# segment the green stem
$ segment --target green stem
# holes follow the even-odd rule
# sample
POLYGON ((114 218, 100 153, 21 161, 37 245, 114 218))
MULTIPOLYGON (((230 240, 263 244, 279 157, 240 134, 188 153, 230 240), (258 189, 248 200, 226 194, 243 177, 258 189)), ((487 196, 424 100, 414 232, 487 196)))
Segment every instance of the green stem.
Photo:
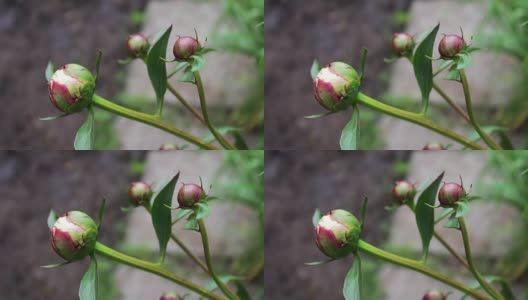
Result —
POLYGON ((189 248, 173 233, 171 233, 171 237, 174 242, 194 261, 205 273, 210 274, 210 273, 206 265, 202 262, 200 258, 199 258, 191 252, 189 248))
POLYGON ((363 251, 371 255, 391 263, 414 270, 418 272, 433 278, 469 295, 475 299, 484 300, 491 300, 486 295, 474 290, 455 280, 451 277, 435 271, 426 266, 422 263, 418 261, 405 258, 380 249, 360 239, 358 246, 359 250, 363 251))
POLYGON ((474 114, 469 86, 468 80, 465 72, 462 68, 460 71, 460 77, 463 88, 466 104, 467 111, 472 124, 476 131, 482 139, 491 149, 498 150, 502 150, 502 148, 491 139, 482 129, 479 125, 474 114))
POLYGON ((193 114, 202 124, 207 125, 202 114, 195 109, 176 89, 174 86, 172 86, 168 81, 167 83, 167 87, 170 92, 193 114))
POLYGON ((97 242, 95 246, 95 250, 97 253, 116 261, 141 270, 160 276, 199 294, 200 295, 206 298, 216 300, 223 300, 223 298, 196 284, 165 269, 158 264, 153 263, 138 259, 119 252, 99 242, 97 242))
POLYGON ((91 102, 96 106, 102 109, 133 120, 150 125, 170 133, 182 139, 198 146, 199 146, 200 148, 214 150, 218 148, 207 143, 199 138, 192 135, 180 129, 176 128, 160 119, 158 116, 144 113, 133 110, 116 104, 97 95, 94 95, 91 102))
POLYGON ((465 267, 469 269, 469 265, 468 264, 455 250, 436 230, 434 230, 433 233, 434 236, 451 254, 452 255, 465 267))
POLYGON ((207 266, 212 277, 215 282, 220 289, 229 299, 234 300, 239 300, 239 298, 232 292, 228 289, 220 279, 214 270, 212 263, 211 253, 210 252, 208 236, 205 224, 203 219, 198 220, 200 234, 201 234, 205 257, 207 266))
POLYGON ((470 123, 472 122, 466 112, 449 97, 434 81, 433 83, 433 87, 436 92, 456 111, 463 119, 470 123))
POLYGON ((473 261, 472 256, 469 239, 469 235, 467 229, 464 218, 460 217, 458 220, 460 225, 460 230, 462 234, 463 241, 466 254, 466 258, 468 262, 470 270, 479 283, 482 288, 491 296, 495 299, 500 300, 504 300, 504 298, 496 291, 494 289, 482 276, 478 271, 473 261))
POLYGON ((487 150, 484 146, 477 144, 458 134, 446 128, 442 127, 436 123, 424 117, 420 114, 410 112, 385 104, 362 93, 359 93, 357 100, 361 103, 373 109, 400 119, 405 120, 418 125, 429 129, 440 134, 460 143, 468 148, 480 150, 487 150))
POLYGON ((202 114, 211 132, 216 139, 225 149, 232 150, 237 149, 227 141, 217 130, 212 123, 209 117, 208 113, 207 106, 203 84, 199 71, 193 73, 195 78, 199 96, 200 100, 201 110, 202 108, 202 114))

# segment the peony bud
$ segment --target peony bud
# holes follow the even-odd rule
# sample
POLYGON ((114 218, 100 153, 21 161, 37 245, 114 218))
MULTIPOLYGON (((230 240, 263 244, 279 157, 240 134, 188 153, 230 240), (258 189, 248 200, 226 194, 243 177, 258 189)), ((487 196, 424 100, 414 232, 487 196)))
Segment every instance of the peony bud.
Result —
POLYGON ((462 186, 456 183, 444 183, 444 184, 440 189, 438 194, 438 198, 441 206, 444 207, 449 207, 451 206, 458 201, 463 197, 466 196, 466 192, 462 186))
POLYGON ((166 292, 161 296, 159 300, 179 300, 181 299, 178 294, 177 294, 173 292, 166 292))
POLYGON ((201 200, 202 194, 204 192, 201 186, 194 184, 183 184, 178 193, 177 199, 180 206, 180 207, 185 208, 190 208, 194 206, 195 204, 201 200))
POLYGON ((140 34, 132 34, 134 35, 129 35, 126 45, 129 53, 132 57, 137 58, 144 57, 148 51, 149 49, 149 44, 148 40, 144 35, 140 34))
POLYGON ((132 204, 136 206, 143 205, 146 203, 148 203, 152 195, 152 191, 149 185, 143 182, 133 182, 130 186, 128 191, 129 199, 132 204))
POLYGON ((345 63, 339 62, 334 62, 329 64, 320 70, 313 82, 314 92, 315 97, 319 104, 328 110, 334 111, 335 105, 347 97, 351 87, 355 87, 359 91, 360 77, 353 67, 345 63))
POLYGON ((396 181, 393 188, 392 193, 395 200, 400 204, 404 204, 409 201, 413 201, 416 191, 414 184, 408 181, 396 181))
POLYGON ((361 226, 356 217, 347 211, 341 209, 337 209, 331 211, 322 217, 315 228, 316 240, 316 244, 323 253, 329 257, 334 258, 342 258, 357 250, 359 240, 361 231, 361 226))
POLYGON ((48 87, 49 97, 52 103, 60 110, 66 113, 72 113, 80 111, 90 103, 95 90, 95 79, 89 70, 78 64, 67 64, 56 71, 48 82, 48 87))
POLYGON ((79 260, 93 253, 97 239, 98 227, 92 218, 83 212, 77 211, 72 211, 65 214, 56 221, 51 230, 51 240, 52 246, 56 253, 67 261, 74 261, 79 260))
POLYGON ((401 32, 403 33, 395 33, 392 38, 392 41, 391 46, 394 53, 399 56, 403 56, 408 54, 411 53, 414 47, 414 40, 412 36, 410 34, 401 32))
POLYGON ((176 60, 187 60, 198 51, 201 47, 200 43, 195 38, 188 36, 182 36, 177 39, 172 50, 176 60))
POLYGON ((428 143, 423 147, 422 151, 423 150, 446 150, 446 148, 440 143, 436 141, 433 141, 428 143))
POLYGON ((446 300, 447 298, 442 291, 441 291, 437 289, 431 289, 423 296, 422 300, 446 300))
POLYGON ((180 149, 176 144, 170 143, 165 143, 160 146, 159 150, 178 150, 180 149))
POLYGON ((467 46, 463 38, 459 36, 454 34, 444 35, 439 44, 438 48, 441 58, 447 59, 451 59, 455 57, 459 53, 460 53, 463 48, 467 46))

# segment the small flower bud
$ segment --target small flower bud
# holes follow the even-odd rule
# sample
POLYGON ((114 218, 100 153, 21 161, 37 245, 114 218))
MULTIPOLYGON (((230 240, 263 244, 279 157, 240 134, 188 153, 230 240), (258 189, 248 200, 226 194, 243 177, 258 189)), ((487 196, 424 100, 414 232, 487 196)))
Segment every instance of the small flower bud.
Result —
POLYGON ((428 143, 423 147, 422 151, 423 150, 446 150, 446 148, 440 143, 436 141, 433 141, 428 143))
POLYGON ((412 202, 416 193, 415 185, 408 181, 396 181, 393 188, 392 192, 393 196, 397 203, 402 204, 406 203, 406 202, 410 201, 412 202))
POLYGON ((442 291, 441 291, 437 289, 431 289, 423 296, 422 300, 446 300, 447 298, 442 291))
POLYGON ((463 38, 459 36, 454 34, 444 35, 439 44, 438 48, 441 58, 448 59, 454 58, 466 45, 466 44, 463 38))
POLYGON ((152 191, 149 185, 143 182, 133 182, 130 186, 128 191, 129 199, 132 204, 136 206, 143 205, 143 204, 148 203, 152 195, 152 191))
POLYGON ((97 226, 93 219, 85 213, 78 211, 72 211, 65 214, 56 221, 51 230, 51 240, 52 246, 56 253, 67 261, 74 261, 79 260, 93 253, 97 238, 97 226))
POLYGON ((412 36, 410 34, 402 32, 403 33, 395 33, 392 38, 392 41, 391 46, 394 53, 399 56, 403 56, 408 54, 411 53, 414 47, 414 40, 412 36))
POLYGON ((132 57, 137 58, 144 57, 148 51, 149 49, 149 44, 148 40, 144 35, 140 34, 132 34, 134 35, 129 35, 126 45, 129 53, 132 57))
POLYGON ((200 43, 194 38, 189 36, 182 36, 177 39, 174 45, 173 49, 173 53, 177 61, 178 60, 187 60, 198 51, 201 47, 200 43))
POLYGON ((95 89, 95 79, 89 70, 77 64, 67 64, 56 71, 48 82, 48 91, 50 100, 58 109, 66 113, 72 113, 80 111, 88 105, 92 99, 95 89))
POLYGON ((334 258, 342 258, 357 250, 359 240, 361 231, 361 226, 356 217, 347 211, 341 209, 337 209, 331 211, 322 217, 315 228, 316 240, 316 244, 323 253, 329 257, 334 258))
POLYGON ((159 150, 178 150, 180 149, 176 144, 170 143, 165 143, 160 146, 159 150))
POLYGON ((161 296, 159 300, 179 300, 181 299, 178 294, 177 294, 173 292, 166 292, 161 296))
POLYGON ((441 206, 444 207, 449 207, 456 203, 458 201, 463 197, 466 196, 466 192, 462 186, 456 183, 444 183, 444 184, 440 189, 438 194, 438 198, 441 206))
POLYGON ((360 77, 353 67, 345 63, 339 62, 335 62, 330 64, 329 64, 320 70, 313 82, 314 92, 315 97, 319 104, 328 110, 333 111, 336 104, 348 97, 349 90, 352 85, 355 85, 359 91, 360 77))
POLYGON ((192 184, 183 184, 178 193, 177 200, 181 208, 190 208, 194 206, 195 204, 201 200, 202 195, 204 192, 201 186, 200 185, 192 184))

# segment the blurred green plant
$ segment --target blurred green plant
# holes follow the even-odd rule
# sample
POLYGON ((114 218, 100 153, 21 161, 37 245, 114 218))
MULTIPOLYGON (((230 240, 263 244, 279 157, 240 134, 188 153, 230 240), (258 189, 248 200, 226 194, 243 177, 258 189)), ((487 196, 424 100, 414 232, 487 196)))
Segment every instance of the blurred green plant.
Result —
POLYGON ((490 151, 488 164, 486 170, 483 174, 491 175, 492 180, 485 180, 479 184, 479 190, 486 200, 504 204, 508 204, 518 209, 523 216, 524 222, 518 223, 518 227, 515 230, 514 242, 508 255, 499 262, 499 268, 503 274, 513 281, 521 277, 528 269, 528 256, 525 251, 528 247, 528 237, 526 234, 528 227, 528 151, 522 150, 517 151, 490 151))
POLYGON ((264 151, 253 150, 255 151, 224 151, 224 163, 217 175, 227 176, 231 179, 227 182, 221 181, 214 185, 214 188, 221 198, 231 202, 245 205, 251 208, 258 214, 260 223, 259 230, 252 239, 253 243, 249 248, 246 254, 236 261, 234 265, 237 270, 246 277, 252 279, 262 274, 264 263, 264 184, 263 180, 264 160, 264 151))

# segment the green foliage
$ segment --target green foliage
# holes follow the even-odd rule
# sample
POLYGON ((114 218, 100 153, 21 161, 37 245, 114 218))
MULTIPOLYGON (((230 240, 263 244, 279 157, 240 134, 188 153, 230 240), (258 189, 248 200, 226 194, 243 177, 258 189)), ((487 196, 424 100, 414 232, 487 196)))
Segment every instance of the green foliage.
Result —
POLYGON ((129 19, 130 23, 134 26, 138 26, 142 25, 145 19, 145 12, 141 10, 139 10, 135 9, 137 10, 132 10, 129 14, 129 19))

